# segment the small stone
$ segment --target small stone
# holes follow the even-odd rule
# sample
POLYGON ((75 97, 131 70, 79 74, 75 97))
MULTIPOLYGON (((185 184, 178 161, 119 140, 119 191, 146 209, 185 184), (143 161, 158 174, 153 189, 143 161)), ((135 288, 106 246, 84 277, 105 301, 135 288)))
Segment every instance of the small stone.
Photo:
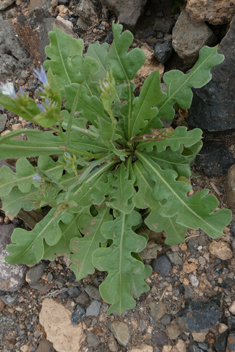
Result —
POLYGON ((184 272, 189 274, 190 273, 196 270, 198 267, 196 264, 192 263, 184 263, 183 268, 183 270, 184 272))
POLYGON ((168 251, 166 254, 169 259, 170 260, 172 264, 179 265, 183 265, 183 262, 178 253, 175 250, 174 252, 168 251))
POLYGON ((18 294, 16 293, 12 293, 14 294, 5 294, 0 296, 1 300, 7 305, 9 305, 13 303, 18 299, 18 294))
POLYGON ((154 50, 154 54, 157 60, 161 63, 165 63, 171 56, 173 50, 172 47, 172 41, 170 38, 162 43, 157 43, 155 46, 154 50))
POLYGON ((157 259, 153 260, 152 265, 153 269, 158 272, 166 276, 168 276, 171 268, 171 263, 168 258, 165 254, 164 254, 157 256, 157 259))
POLYGON ((235 351, 235 332, 230 332, 230 333, 227 340, 227 345, 226 350, 230 352, 235 351))
POLYGON ((235 329, 235 316, 232 315, 227 318, 227 322, 229 330, 230 330, 234 331, 235 329))
POLYGON ((167 311, 165 306, 163 302, 159 301, 161 302, 150 302, 149 306, 150 308, 150 316, 152 320, 152 323, 155 324, 155 322, 156 322, 161 319, 166 312, 167 311))
POLYGON ((228 335, 228 331, 226 331, 220 335, 216 338, 216 340, 214 344, 214 349, 215 347, 216 352, 229 352, 227 351, 226 350, 227 341, 228 335))
POLYGON ((75 301, 79 304, 87 304, 89 301, 89 296, 84 292, 82 292, 79 296, 75 298, 75 301))
POLYGON ((191 240, 190 238, 187 244, 189 249, 192 254, 197 252, 198 248, 198 243, 193 237, 191 240))
POLYGON ((101 298, 98 288, 92 285, 87 285, 85 288, 85 292, 92 298, 98 300, 102 299, 101 298))
POLYGON ((0 114, 0 133, 4 131, 6 125, 7 119, 7 114, 0 114))
POLYGON ((37 348, 36 352, 55 352, 55 350, 52 343, 49 341, 44 339, 40 341, 39 344, 38 348, 37 348))
POLYGON ((86 316, 98 316, 100 311, 101 304, 102 303, 96 300, 94 300, 88 307, 86 311, 86 316))
POLYGON ((113 335, 114 334, 110 334, 109 340, 108 341, 108 345, 110 352, 118 352, 118 346, 116 341, 113 335))
POLYGON ((206 332, 194 333, 192 333, 193 339, 198 342, 204 342, 206 338, 206 336, 208 332, 208 329, 206 332))
POLYGON ((194 287, 198 287, 199 285, 199 281, 195 275, 191 274, 190 273, 189 278, 191 283, 194 287))
POLYGON ((113 333, 115 337, 120 345, 125 346, 128 344, 130 338, 130 334, 128 326, 125 323, 117 321, 113 321, 110 325, 110 329, 113 333))
MULTIPOLYGON (((207 343, 203 342, 199 342, 198 345, 198 347, 202 349, 204 351, 208 351, 209 347, 207 343)), ((217 352, 219 352, 218 350, 217 352)))
POLYGON ((170 345, 166 345, 164 346, 163 347, 162 352, 171 352, 172 350, 172 346, 170 345))
POLYGON ((209 249, 210 254, 211 254, 222 260, 227 260, 232 258, 233 257, 233 253, 228 243, 221 241, 215 242, 217 241, 214 241, 210 244, 209 249))
POLYGON ((219 323, 217 329, 218 327, 218 332, 221 334, 227 330, 228 328, 228 326, 222 323, 219 323))
POLYGON ((216 325, 217 321, 222 317, 222 311, 220 307, 212 301, 208 302, 192 301, 189 305, 179 311, 177 315, 177 321, 181 329, 185 332, 203 332, 203 330, 210 328, 216 325))
POLYGON ((24 345, 20 347, 20 351, 23 352, 28 352, 29 350, 29 346, 28 345, 24 345))
POLYGON ((165 328, 167 329, 168 335, 171 340, 175 340, 177 339, 180 334, 181 336, 182 331, 176 321, 177 320, 173 320, 170 325, 169 325, 165 328))
POLYGON ((200 256, 198 259, 199 263, 201 266, 205 266, 206 264, 206 259, 204 257, 200 256))
POLYGON ((165 331, 160 330, 156 329, 154 329, 152 333, 152 340, 153 344, 157 346, 158 347, 162 347, 167 344, 168 344, 169 340, 167 335, 165 331))
POLYGON ((34 285, 39 281, 43 274, 45 270, 46 266, 47 265, 43 262, 31 268, 27 271, 26 276, 26 280, 29 284, 33 286, 34 285))
POLYGON ((99 341, 97 337, 90 331, 88 331, 86 341, 87 339, 88 346, 91 347, 97 347, 99 345, 99 341))
POLYGON ((203 352, 203 351, 202 349, 198 347, 197 343, 195 341, 191 341, 188 349, 188 352, 203 352))
POLYGON ((78 288, 74 286, 70 286, 67 291, 68 295, 69 293, 70 298, 74 298, 80 295, 81 293, 81 292, 78 288))
POLYGON ((229 310, 234 316, 235 314, 235 301, 232 301, 234 302, 230 305, 229 310))
POLYGON ((161 323, 165 325, 169 325, 171 321, 171 316, 168 314, 166 314, 162 317, 161 322, 161 323))
MULTIPOLYGON (((142 345, 134 347, 133 349, 129 350, 129 352, 153 352, 153 347, 145 344, 142 344, 142 345)), ((155 349, 154 352, 156 352, 155 349)))
POLYGON ((185 342, 181 339, 179 339, 176 345, 177 350, 180 352, 187 352, 185 342))
POLYGON ((86 312, 84 308, 82 306, 78 305, 77 305, 74 311, 71 316, 71 319, 72 325, 76 325, 81 322, 82 318, 85 314, 86 312))

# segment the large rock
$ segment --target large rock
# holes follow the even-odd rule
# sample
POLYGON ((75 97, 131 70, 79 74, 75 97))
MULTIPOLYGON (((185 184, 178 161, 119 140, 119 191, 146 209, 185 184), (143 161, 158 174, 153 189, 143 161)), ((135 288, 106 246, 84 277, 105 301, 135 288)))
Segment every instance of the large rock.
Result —
POLYGON ((14 34, 12 30, 10 22, 8 20, 4 20, 0 14, 0 81, 4 81, 9 78, 12 78, 12 74, 15 77, 20 76, 20 75, 26 64, 30 62, 29 56, 25 50, 24 50, 16 36, 14 34))
POLYGON ((235 78, 235 17, 233 17, 230 26, 230 28, 226 35, 221 42, 218 48, 218 52, 225 55, 225 59, 221 64, 216 66, 211 70, 212 76, 212 80, 205 86, 199 89, 193 89, 194 95, 191 107, 189 110, 189 114, 188 121, 189 125, 197 127, 210 131, 221 131, 235 128, 235 111, 234 107, 235 85, 234 76, 235 78))
POLYGON ((25 281, 25 274, 27 269, 27 265, 18 264, 12 265, 8 264, 5 260, 5 256, 10 254, 6 250, 6 245, 10 244, 11 240, 10 239, 12 233, 15 227, 12 223, 8 225, 1 225, 0 228, 0 291, 9 291, 13 292, 18 290, 24 285, 25 281))
POLYGON ((91 25, 97 23, 98 19, 97 13, 97 9, 93 2, 95 1, 87 0, 80 0, 78 4, 75 9, 75 12, 86 22, 91 25))
POLYGON ((230 21, 235 13, 235 0, 215 0, 217 1, 211 0, 188 0, 187 2, 186 9, 189 14, 193 18, 197 21, 202 22, 208 22, 213 25, 219 25, 227 23, 230 21))
POLYGON ((191 301, 189 305, 179 311, 177 315, 177 321, 182 331, 187 332, 200 332, 204 330, 212 327, 216 325, 217 321, 221 318, 222 314, 221 308, 213 302, 209 302, 191 301))
POLYGON ((185 10, 183 10, 178 18, 176 23, 173 29, 172 36, 172 44, 174 49, 180 58, 184 60, 184 62, 191 65, 195 63, 198 58, 199 52, 201 48, 205 45, 212 45, 216 43, 216 39, 214 34, 210 28, 204 23, 198 22, 191 18, 185 10))
POLYGON ((41 311, 39 315, 39 323, 43 326, 47 336, 47 340, 52 341, 53 345, 57 352, 76 352, 80 351, 80 347, 86 337, 83 330, 82 323, 75 326, 72 325, 70 317, 71 314, 69 310, 64 307, 51 299, 44 299, 42 303, 42 307, 41 311))
POLYGON ((141 13, 142 7, 146 4, 147 0, 101 0, 101 2, 106 9, 105 8, 106 11, 111 10, 115 12, 117 14, 119 22, 131 28, 135 26, 138 19, 141 13))

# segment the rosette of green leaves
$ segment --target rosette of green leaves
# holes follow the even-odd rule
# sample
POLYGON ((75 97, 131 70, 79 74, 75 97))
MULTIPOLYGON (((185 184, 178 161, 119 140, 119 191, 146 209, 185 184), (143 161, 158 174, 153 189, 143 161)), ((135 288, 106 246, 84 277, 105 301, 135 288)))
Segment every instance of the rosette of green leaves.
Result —
POLYGON ((0 194, 5 212, 16 215, 21 207, 27 210, 48 205, 52 208, 44 219, 30 232, 20 229, 13 230, 12 243, 6 248, 11 254, 5 258, 10 263, 34 264, 43 259, 53 260, 55 254, 62 255, 70 253, 71 267, 79 280, 97 269, 109 273, 99 288, 103 299, 111 305, 108 312, 122 312, 135 306, 135 299, 150 289, 144 280, 151 274, 151 268, 144 264, 139 254, 147 244, 147 235, 134 232, 144 223, 153 231, 165 231, 167 244, 171 245, 183 242, 187 228, 201 229, 214 238, 223 235, 223 229, 231 220, 231 212, 226 209, 215 211, 218 205, 217 199, 204 190, 189 196, 191 171, 190 167, 201 146, 202 133, 200 129, 189 131, 184 127, 163 128, 161 118, 170 119, 174 117, 174 103, 187 110, 193 100, 191 87, 200 88, 211 79, 210 69, 224 59, 217 52, 217 48, 202 47, 197 63, 187 74, 174 70, 165 74, 163 79, 167 86, 166 93, 161 90, 159 71, 152 72, 145 81, 137 98, 134 94, 135 87, 133 79, 146 60, 142 49, 130 49, 134 36, 128 31, 122 32, 122 26, 113 24, 113 45, 95 43, 89 46, 87 53, 83 56, 83 43, 81 39, 75 39, 55 27, 49 34, 50 44, 46 49, 47 61, 43 64, 48 71, 48 87, 42 95, 42 99, 47 99, 54 107, 51 116, 49 110, 44 115, 29 97, 0 97, 0 104, 30 121, 35 121, 45 127, 52 127, 53 131, 24 130, 12 132, 0 139, 0 158, 18 158, 15 173, 4 166, 0 171, 0 194), (25 157, 39 156, 37 165, 33 166, 25 157), (24 131, 28 140, 13 139, 16 135, 24 131), (62 100, 66 103, 58 114, 62 100), (48 155, 57 155, 53 159, 48 155))

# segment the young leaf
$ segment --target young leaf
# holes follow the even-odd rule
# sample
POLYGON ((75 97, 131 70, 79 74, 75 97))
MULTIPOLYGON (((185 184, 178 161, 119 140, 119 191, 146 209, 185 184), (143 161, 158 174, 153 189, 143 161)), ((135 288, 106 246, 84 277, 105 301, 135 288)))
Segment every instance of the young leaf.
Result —
POLYGON ((132 213, 127 215, 120 212, 118 216, 115 220, 106 222, 102 226, 101 230, 105 238, 114 242, 107 248, 100 248, 95 250, 92 257, 93 265, 99 270, 108 272, 108 275, 105 281, 99 287, 101 295, 104 300, 113 305, 108 309, 108 314, 115 312, 121 314, 124 310, 131 309, 135 306, 136 303, 131 294, 137 291, 138 295, 149 290, 149 288, 144 281, 147 273, 144 264, 131 255, 132 251, 138 253, 143 250, 146 245, 146 239, 142 236, 137 235, 132 229, 134 226, 139 225, 141 221, 141 217, 139 213, 134 210, 132 213))
POLYGON ((76 214, 70 214, 66 213, 59 225, 61 232, 61 237, 58 242, 54 245, 53 246, 49 246, 45 241, 44 246, 44 254, 43 259, 53 261, 55 258, 55 254, 58 256, 64 256, 70 254, 70 242, 72 238, 77 237, 81 237, 81 235, 78 228, 78 220, 82 212, 82 211, 76 214))
POLYGON ((214 213, 213 213, 218 205, 218 200, 212 195, 205 196, 208 194, 208 190, 203 190, 190 197, 187 197, 187 192, 192 188, 184 183, 176 181, 177 173, 172 170, 161 170, 159 166, 151 160, 151 158, 143 153, 137 152, 136 155, 150 174, 152 179, 155 183, 153 194, 153 198, 159 201, 166 199, 167 200, 161 208, 159 213, 164 217, 178 216, 176 222, 184 226, 196 229, 200 228, 204 231, 211 237, 215 238, 223 235, 222 229, 228 225, 231 220, 231 215, 230 211, 226 209, 222 209, 214 213))
POLYGON ((159 110, 157 118, 150 120, 142 132, 146 133, 150 127, 154 127, 156 121, 158 121, 159 117, 162 117, 170 120, 174 118, 175 111, 173 107, 176 102, 182 109, 188 109, 191 104, 193 95, 191 87, 198 88, 202 87, 209 82, 212 76, 210 70, 216 65, 220 64, 224 60, 224 56, 217 53, 217 46, 211 48, 206 46, 204 46, 199 53, 199 58, 197 62, 194 66, 189 73, 185 74, 180 71, 176 70, 172 70, 164 74, 163 79, 167 86, 167 90, 165 98, 161 102, 158 107, 159 110))
POLYGON ((70 259, 73 263, 70 267, 76 275, 76 279, 79 280, 90 274, 93 274, 95 270, 92 261, 92 255, 95 250, 99 248, 99 244, 106 241, 106 240, 101 231, 101 226, 107 221, 111 221, 112 217, 109 213, 111 209, 104 205, 98 209, 98 215, 94 217, 88 214, 82 215, 79 220, 79 228, 81 232, 84 236, 80 238, 73 238, 70 246, 72 254, 70 255, 70 259))
POLYGON ((80 62, 82 54, 83 48, 83 43, 82 39, 75 39, 61 30, 54 26, 53 32, 49 32, 50 44, 49 46, 46 46, 45 51, 46 55, 52 60, 46 60, 44 63, 45 70, 51 67, 53 73, 56 77, 59 86, 62 88, 66 85, 70 85, 72 83, 77 82, 78 76, 79 71, 80 73, 80 62))
POLYGON ((59 211, 56 209, 52 209, 46 216, 43 220, 38 223, 32 231, 28 231, 18 228, 14 229, 11 239, 13 244, 8 245, 6 249, 11 254, 6 257, 6 261, 10 264, 14 264, 19 263, 30 265, 38 263, 42 259, 44 255, 44 241, 51 246, 55 245, 61 237, 61 231, 59 223, 63 219, 65 211, 59 211))
POLYGON ((173 152, 177 151, 180 147, 182 145, 183 145, 187 148, 192 146, 202 139, 202 133, 201 129, 197 128, 194 129, 188 132, 186 126, 180 126, 175 129, 174 134, 171 135, 165 139, 153 141, 148 141, 143 143, 139 143, 137 147, 138 150, 141 151, 145 150, 149 152, 153 150, 154 146, 155 147, 159 153, 163 151, 168 147, 170 147, 173 152))
POLYGON ((136 207, 140 209, 145 209, 149 208, 151 211, 145 220, 146 225, 153 231, 158 232, 165 231, 166 235, 165 243, 171 245, 178 244, 184 242, 185 236, 187 229, 188 228, 176 222, 176 216, 170 217, 163 217, 160 212, 162 206, 164 205, 165 201, 157 201, 152 197, 154 189, 154 182, 151 177, 147 171, 140 162, 141 161, 136 161, 133 166, 134 173, 136 177, 136 181, 135 186, 139 187, 138 188, 138 193, 134 196, 133 201, 136 207))

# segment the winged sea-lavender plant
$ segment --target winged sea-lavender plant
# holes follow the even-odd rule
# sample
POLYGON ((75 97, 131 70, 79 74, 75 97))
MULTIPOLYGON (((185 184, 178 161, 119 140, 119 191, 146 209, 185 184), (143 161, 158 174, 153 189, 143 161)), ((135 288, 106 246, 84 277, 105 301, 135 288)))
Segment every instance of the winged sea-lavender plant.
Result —
POLYGON ((192 98, 191 87, 200 88, 211 79, 210 69, 223 61, 223 55, 217 54, 217 48, 202 47, 197 63, 187 75, 175 70, 166 73, 163 78, 167 86, 165 94, 161 89, 159 71, 152 72, 145 81, 137 98, 134 94, 135 87, 133 80, 137 72, 144 63, 145 55, 139 48, 128 51, 134 36, 128 31, 122 32, 122 26, 113 24, 114 39, 112 45, 95 43, 90 45, 84 57, 82 39, 74 39, 55 27, 49 34, 51 44, 45 48, 48 59, 44 64, 47 76, 43 68, 34 72, 43 85, 40 90, 41 104, 37 104, 26 94, 17 95, 9 82, 1 87, 0 105, 26 119, 51 130, 45 132, 29 129, 14 131, 0 138, 0 158, 19 158, 16 164, 16 174, 5 166, 0 169, 0 194, 5 212, 14 216, 23 208, 29 210, 50 206, 51 210, 30 232, 17 227, 12 234, 12 243, 6 247, 9 254, 6 258, 8 263, 37 264, 41 259, 53 260, 55 255, 70 254, 71 266, 78 280, 94 272, 95 268, 109 273, 100 287, 100 292, 104 300, 110 304, 109 313, 116 312, 120 313, 135 306, 135 299, 150 289, 144 280, 151 274, 151 267, 144 264, 139 255, 147 243, 147 235, 134 232, 144 222, 153 231, 166 231, 166 244, 172 245, 183 242, 187 228, 201 229, 214 238, 223 235, 223 229, 231 220, 231 212, 226 209, 216 211, 218 200, 205 189, 189 197, 191 171, 190 167, 201 146, 202 131, 198 128, 188 131, 185 127, 163 128, 161 118, 170 119, 174 117, 174 103, 187 110, 190 106, 192 98), (37 167, 32 166, 26 157, 38 156, 37 167), (28 140, 13 139, 19 133, 25 133, 28 140), (49 155, 58 155, 53 160, 49 155))

